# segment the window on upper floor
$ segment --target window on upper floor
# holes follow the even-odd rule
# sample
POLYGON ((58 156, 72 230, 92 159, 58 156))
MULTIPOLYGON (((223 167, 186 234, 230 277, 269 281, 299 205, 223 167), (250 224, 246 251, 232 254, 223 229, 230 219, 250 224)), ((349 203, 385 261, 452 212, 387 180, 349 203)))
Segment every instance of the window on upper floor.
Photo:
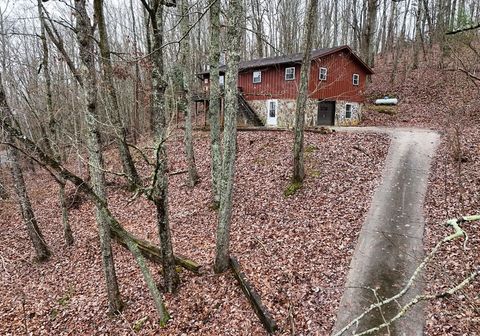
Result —
POLYGON ((357 74, 353 74, 353 80, 352 78, 353 85, 358 86, 360 81, 360 76, 357 74))
POLYGON ((262 79, 262 72, 260 71, 254 71, 253 74, 253 82, 254 84, 259 83, 261 83, 262 79))
POLYGON ((319 73, 319 80, 324 81, 328 80, 327 79, 327 68, 323 67, 321 67, 319 73))
POLYGON ((295 80, 295 67, 289 67, 285 69, 285 80, 295 80))

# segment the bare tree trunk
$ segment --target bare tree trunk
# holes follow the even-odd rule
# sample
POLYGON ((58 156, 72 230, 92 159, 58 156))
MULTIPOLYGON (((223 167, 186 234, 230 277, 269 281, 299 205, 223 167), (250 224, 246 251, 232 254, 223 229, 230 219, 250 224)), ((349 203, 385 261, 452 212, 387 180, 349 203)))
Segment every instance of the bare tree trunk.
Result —
POLYGON ((385 52, 386 37, 387 25, 387 0, 383 0, 382 12, 381 16, 382 20, 381 25, 381 32, 378 37, 377 41, 377 53, 381 48, 381 53, 385 52))
POLYGON ((237 85, 238 75, 238 69, 240 60, 241 42, 241 24, 244 14, 242 0, 230 0, 228 12, 228 26, 227 35, 228 47, 227 70, 225 82, 225 126, 223 136, 223 155, 221 177, 220 209, 217 229, 216 244, 216 254, 214 267, 215 273, 222 273, 229 269, 229 259, 230 227, 231 223, 235 169, 238 102, 238 89, 237 85))
POLYGON ((3 200, 7 199, 9 197, 3 182, 4 181, 0 180, 0 199, 3 200))
POLYGON ((222 158, 220 146, 220 102, 221 96, 219 78, 220 48, 220 9, 221 3, 217 0, 210 6, 210 48, 209 52, 210 78, 209 117, 211 144, 211 166, 212 186, 214 207, 218 207, 220 203, 220 185, 222 158))
POLYGON ((334 28, 333 35, 333 47, 337 47, 338 45, 339 36, 338 35, 338 28, 340 24, 338 20, 338 1, 334 1, 334 5, 333 3, 334 8, 333 11, 334 11, 333 16, 333 24, 334 28))
POLYGON ((432 45, 434 37, 434 26, 432 20, 432 19, 428 5, 428 0, 422 0, 423 10, 424 8, 425 16, 427 21, 429 33, 429 42, 430 46, 432 45))
POLYGON ((422 14, 422 5, 421 3, 417 3, 417 7, 415 23, 415 37, 413 55, 413 69, 417 69, 418 68, 419 56, 420 50, 423 43, 421 28, 422 14))
POLYGON ((367 18, 363 35, 364 40, 362 44, 363 54, 364 59, 369 66, 372 67, 374 66, 374 40, 377 18, 378 0, 368 0, 367 18))
POLYGON ((397 9, 397 2, 391 2, 390 6, 390 14, 388 26, 388 30, 385 48, 386 51, 390 51, 393 49, 395 30, 396 15, 397 9))
MULTIPOLYGON (((144 13, 145 31, 146 48, 148 56, 149 55, 151 55, 153 50, 152 51, 153 46, 152 45, 152 35, 150 22, 152 21, 151 14, 144 6, 143 15, 144 13)), ((148 100, 150 112, 149 117, 149 124, 150 130, 153 134, 155 128, 154 124, 154 120, 155 116, 153 114, 153 98, 149 97, 149 102, 148 100)), ((153 70, 152 73, 149 73, 150 77, 150 81, 153 82, 153 70)))
POLYGON ((62 219, 64 238, 67 245, 73 245, 74 241, 74 240, 69 220, 68 213, 68 206, 65 194, 65 189, 66 181, 60 178, 59 181, 59 198, 60 206, 62 214, 62 219))
POLYGON ((99 43, 103 72, 103 77, 109 95, 112 108, 111 118, 114 129, 116 142, 119 152, 124 174, 125 174, 132 190, 137 188, 141 183, 140 179, 127 144, 127 131, 121 119, 120 111, 118 102, 117 93, 114 85, 113 74, 113 70, 111 60, 111 55, 107 31, 103 11, 103 0, 94 0, 94 8, 95 16, 98 27, 100 39, 99 43))
POLYGON ((451 14, 449 22, 449 30, 453 30, 454 26, 455 26, 455 22, 457 14, 457 0, 453 0, 453 1, 451 5, 451 9, 450 14, 451 14))
MULTIPOLYGON (((49 50, 45 30, 46 23, 43 13, 42 1, 38 0, 37 6, 39 15, 41 32, 40 37, 42 44, 43 55, 42 60, 42 68, 45 79, 47 112, 49 120, 49 134, 46 139, 49 153, 51 153, 59 161, 61 157, 61 152, 59 148, 58 125, 54 114, 53 97, 51 85, 51 81, 49 59, 49 50)), ((68 211, 65 196, 65 186, 66 182, 62 179, 58 179, 59 183, 59 202, 62 214, 62 222, 64 238, 67 245, 73 245, 74 240, 68 216, 68 211)))
POLYGON ((192 101, 191 97, 192 79, 191 81, 193 75, 191 69, 192 64, 191 59, 192 58, 189 31, 190 22, 189 17, 189 5, 188 0, 181 0, 180 11, 180 24, 181 36, 183 39, 180 43, 180 61, 183 89, 181 109, 185 118, 185 130, 184 139, 186 159, 188 168, 188 181, 187 183, 189 187, 194 187, 198 181, 198 175, 195 162, 193 143, 192 118, 192 110, 191 105, 192 101))
POLYGON ((346 17, 350 18, 349 17, 350 12, 351 14, 351 3, 350 1, 346 1, 344 12, 342 16, 343 25, 342 26, 342 45, 348 44, 349 38, 350 25, 349 21, 346 17))
POLYGON ((466 13, 465 4, 465 0, 460 0, 459 5, 459 7, 457 13, 457 22, 459 22, 464 19, 464 17, 466 13))
POLYGON ((174 292, 179 284, 179 278, 175 268, 175 264, 169 224, 168 203, 168 184, 166 143, 167 137, 167 127, 165 105, 165 92, 167 85, 164 76, 163 49, 163 31, 164 25, 163 12, 163 2, 155 0, 152 7, 148 9, 153 30, 153 49, 152 53, 153 71, 152 75, 153 95, 153 110, 155 130, 155 139, 154 137, 156 164, 151 199, 154 203, 157 211, 157 225, 162 252, 164 288, 166 292, 174 292))
POLYGON ((354 51, 358 50, 359 45, 358 33, 359 35, 359 29, 357 13, 357 0, 351 0, 353 1, 352 6, 352 13, 353 19, 352 17, 353 23, 352 21, 353 28, 352 26, 353 34, 353 42, 352 47, 354 51))
POLYGON ((130 7, 132 23, 133 43, 133 49, 135 61, 134 62, 135 71, 134 88, 134 103, 133 116, 132 116, 134 143, 137 144, 137 136, 141 131, 140 123, 139 118, 139 97, 140 75, 140 69, 138 60, 136 60, 138 56, 138 49, 136 20, 136 16, 133 4, 133 0, 130 0, 130 7))
POLYGON ((394 84, 397 72, 398 66, 402 53, 404 46, 405 37, 406 29, 406 24, 408 12, 411 2, 411 0, 407 0, 406 8, 403 16, 403 20, 400 35, 396 48, 394 52, 393 67, 391 75, 390 82, 392 84, 394 84))
MULTIPOLYGON (((36 259, 39 261, 46 261, 51 255, 42 233, 39 228, 35 217, 27 191, 23 174, 20 164, 18 150, 9 145, 8 150, 8 156, 11 166, 11 172, 15 190, 23 219, 27 229, 27 232, 33 244, 36 254, 36 259)), ((2 80, 2 75, 0 72, 0 118, 5 119, 10 119, 12 114, 10 108, 6 99, 5 92, 2 80)), ((5 132, 5 139, 7 143, 14 144, 15 142, 14 138, 7 132, 5 132)))
MULTIPOLYGON (((8 152, 9 159, 11 163, 11 171, 14 183, 14 187, 20 207, 23 219, 26 225, 28 234, 34 246, 36 253, 36 259, 39 261, 46 261, 50 256, 50 252, 44 238, 42 233, 39 228, 35 217, 27 191, 23 175, 19 161, 19 156, 16 149, 9 147, 8 152)), ((13 140, 11 136, 7 135, 7 142, 12 143, 13 140)))
POLYGON ((251 3, 252 8, 253 16, 252 20, 254 24, 255 35, 256 41, 255 46, 258 59, 264 57, 264 43, 263 38, 264 40, 263 25, 263 15, 261 11, 261 5, 259 0, 252 0, 252 5, 251 3))
POLYGON ((313 38, 313 33, 315 30, 315 26, 318 4, 318 0, 310 0, 307 15, 303 44, 304 53, 302 63, 299 93, 298 92, 295 120, 295 138, 293 150, 293 168, 292 183, 302 183, 305 175, 304 168, 304 135, 305 113, 306 103, 308 96, 308 79, 310 75, 311 61, 311 54, 313 38))
MULTIPOLYGON (((96 81, 93 38, 93 31, 87 11, 86 6, 86 0, 75 0, 76 31, 79 49, 81 74, 83 83, 82 92, 85 111, 85 118, 87 129, 87 146, 89 158, 89 168, 93 189, 100 199, 106 204, 107 202, 105 185, 103 157, 100 140, 100 135, 98 127, 98 115, 96 106, 97 102, 96 91, 96 81)), ((96 218, 98 226, 104 272, 106 283, 109 306, 109 312, 114 313, 119 312, 122 308, 122 304, 119 291, 112 252, 110 228, 101 208, 97 204, 96 209, 96 218)))

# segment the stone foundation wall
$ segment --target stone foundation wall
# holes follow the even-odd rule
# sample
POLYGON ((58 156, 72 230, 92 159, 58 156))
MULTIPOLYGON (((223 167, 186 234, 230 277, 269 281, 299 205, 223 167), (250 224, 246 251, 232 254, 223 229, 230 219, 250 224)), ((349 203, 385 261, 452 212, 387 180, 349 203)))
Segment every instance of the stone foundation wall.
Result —
POLYGON ((262 120, 263 124, 267 125, 266 124, 267 114, 266 108, 267 108, 266 104, 266 100, 250 100, 252 101, 247 101, 247 102, 252 108, 256 113, 258 117, 262 120))
POLYGON ((335 126, 355 126, 359 124, 361 120, 361 110, 362 106, 358 103, 345 101, 336 101, 335 110, 336 108, 335 115, 335 126), (352 114, 351 118, 347 119, 346 116, 346 104, 352 105, 352 114))
MULTIPOLYGON (((293 127, 294 123, 296 104, 296 100, 283 100, 277 99, 277 127, 284 128, 289 128, 293 127)), ((266 124, 267 118, 267 100, 252 100, 247 103, 255 110, 257 114, 264 124, 266 124)))
MULTIPOLYGON (((358 125, 361 120, 361 104, 345 101, 336 101, 335 108, 335 126, 351 126, 358 125), (352 116, 349 120, 345 117, 346 111, 346 104, 352 105, 352 116)), ((278 100, 278 101, 277 114, 277 127, 286 128, 293 128, 295 120, 296 100, 278 100)), ((318 100, 314 99, 307 99, 305 114, 305 125, 311 127, 316 125, 318 106, 318 100)), ((267 116, 267 100, 252 100, 247 102, 257 114, 264 124, 266 124, 267 116)))

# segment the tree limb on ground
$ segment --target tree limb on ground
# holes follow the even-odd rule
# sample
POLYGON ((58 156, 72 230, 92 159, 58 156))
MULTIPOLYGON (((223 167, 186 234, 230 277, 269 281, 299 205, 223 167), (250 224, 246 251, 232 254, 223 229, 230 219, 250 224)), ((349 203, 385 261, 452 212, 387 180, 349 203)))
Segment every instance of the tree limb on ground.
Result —
MULTIPOLYGON (((29 157, 34 157, 39 164, 53 175, 57 175, 63 179, 71 182, 93 202, 102 213, 108 224, 113 235, 117 237, 128 247, 141 271, 148 288, 154 301, 156 310, 160 318, 159 323, 162 327, 166 324, 170 317, 164 303, 160 292, 157 287, 149 269, 146 264, 143 253, 147 253, 151 256, 159 250, 152 247, 146 248, 149 244, 143 244, 129 233, 123 228, 110 211, 107 205, 84 180, 70 171, 51 156, 47 154, 32 140, 27 137, 18 129, 11 125, 8 118, 0 116, 0 127, 23 145, 25 153, 29 153, 29 157)), ((3 90, 0 86, 0 101, 5 99, 3 90)), ((176 263, 180 263, 181 266, 187 265, 179 258, 175 258, 176 263)))
MULTIPOLYGON (((133 241, 138 247, 143 256, 153 262, 161 264, 162 260, 161 249, 156 245, 152 243, 134 236, 122 228, 124 230, 120 233, 115 232, 117 231, 112 231, 113 238, 121 245, 128 248, 127 243, 124 237, 127 235, 129 240, 133 241)), ((180 266, 190 271, 199 274, 201 266, 189 259, 183 256, 177 254, 174 256, 176 265, 180 266)))
MULTIPOLYGON (((275 333, 278 329, 276 322, 275 322, 265 306, 262 303, 260 297, 256 291, 247 279, 245 274, 241 270, 240 265, 238 261, 235 257, 231 256, 230 259, 230 267, 241 288, 251 305, 264 327, 269 334, 275 333)), ((290 318, 293 319, 293 316, 290 318)))
POLYGON ((456 30, 449 31, 444 34, 448 35, 452 35, 467 31, 474 30, 480 28, 480 23, 476 24, 460 28, 456 30))
MULTIPOLYGON (((467 235, 460 225, 465 222, 480 220, 480 215, 475 215, 471 216, 466 216, 454 219, 450 219, 446 221, 445 225, 452 228, 455 232, 440 241, 424 259, 420 265, 416 269, 404 288, 400 292, 393 296, 380 302, 370 305, 367 309, 354 319, 333 336, 341 336, 353 326, 357 324, 369 313, 375 309, 380 309, 385 305, 391 302, 398 302, 397 300, 404 296, 412 286, 419 273, 436 254, 442 245, 462 237, 467 239, 467 235)), ((390 326, 395 321, 402 317, 416 304, 423 301, 441 298, 453 295, 457 291, 462 289, 478 276, 479 271, 478 269, 473 272, 459 284, 442 293, 434 294, 419 295, 403 306, 401 306, 399 312, 391 319, 380 325, 355 335, 356 336, 371 334, 385 328, 390 326)))

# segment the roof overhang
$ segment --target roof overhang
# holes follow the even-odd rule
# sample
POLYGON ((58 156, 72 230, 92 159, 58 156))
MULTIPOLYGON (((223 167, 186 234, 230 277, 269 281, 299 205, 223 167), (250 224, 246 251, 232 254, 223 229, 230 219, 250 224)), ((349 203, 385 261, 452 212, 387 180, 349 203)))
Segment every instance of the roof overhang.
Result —
MULTIPOLYGON (((302 64, 303 53, 290 54, 292 55, 270 57, 240 62, 239 67, 239 72, 243 72, 249 70, 270 67, 278 65, 291 64, 302 64)), ((313 50, 311 56, 312 61, 343 51, 347 51, 365 70, 369 75, 374 74, 374 72, 351 48, 347 45, 339 46, 339 47, 323 49, 313 50)), ((196 74, 198 78, 202 79, 209 78, 210 71, 205 71, 196 74)), ((224 65, 219 67, 220 74, 224 75, 226 71, 226 66, 224 65)))

